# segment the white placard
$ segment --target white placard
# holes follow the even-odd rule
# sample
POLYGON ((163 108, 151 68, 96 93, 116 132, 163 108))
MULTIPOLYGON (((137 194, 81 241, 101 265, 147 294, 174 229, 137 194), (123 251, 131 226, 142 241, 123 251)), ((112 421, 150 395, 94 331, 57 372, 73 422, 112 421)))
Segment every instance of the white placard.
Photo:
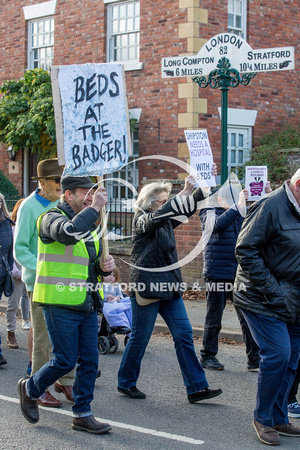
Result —
MULTIPOLYGON (((130 141, 129 122, 123 64, 107 63, 102 64, 90 64, 59 66, 54 66, 53 77, 54 91, 58 86, 59 96, 54 103, 59 111, 59 98, 61 106, 62 133, 58 133, 58 150, 60 164, 65 163, 64 175, 83 176, 91 175, 98 176, 119 170, 128 160, 130 141), (60 159, 62 152, 65 158, 60 159)), ((55 114, 57 120, 60 114, 55 114)), ((55 128, 59 129, 58 123, 55 128)))
POLYGON ((190 158, 191 174, 195 176, 197 181, 197 185, 201 187, 214 186, 216 185, 215 178, 216 177, 211 174, 214 162, 213 161, 213 157, 209 141, 208 136, 207 130, 185 130, 185 135, 190 154, 190 158))
POLYGON ((249 193, 248 201, 256 201, 260 199, 265 196, 265 189, 268 178, 268 171, 267 166, 246 166, 245 188, 249 193))

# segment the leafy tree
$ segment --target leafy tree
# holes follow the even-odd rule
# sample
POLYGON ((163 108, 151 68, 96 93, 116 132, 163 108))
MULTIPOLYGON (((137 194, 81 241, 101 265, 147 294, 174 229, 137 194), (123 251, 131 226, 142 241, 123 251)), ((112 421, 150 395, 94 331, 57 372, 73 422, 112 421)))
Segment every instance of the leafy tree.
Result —
POLYGON ((245 162, 239 175, 243 177, 245 170, 245 166, 257 166, 264 165, 268 167, 268 177, 272 184, 281 184, 285 179, 289 178, 294 170, 289 163, 286 153, 281 152, 280 150, 287 149, 300 148, 300 128, 289 127, 280 131, 274 131, 271 133, 265 135, 260 139, 259 146, 251 150, 249 159, 245 162))
POLYGON ((55 123, 50 73, 42 69, 35 69, 25 72, 23 77, 16 81, 5 81, 1 87, 0 92, 4 94, 0 102, 0 141, 11 146, 16 150, 23 148, 29 148, 33 152, 37 151, 40 159, 55 157, 57 152, 56 145, 55 123))

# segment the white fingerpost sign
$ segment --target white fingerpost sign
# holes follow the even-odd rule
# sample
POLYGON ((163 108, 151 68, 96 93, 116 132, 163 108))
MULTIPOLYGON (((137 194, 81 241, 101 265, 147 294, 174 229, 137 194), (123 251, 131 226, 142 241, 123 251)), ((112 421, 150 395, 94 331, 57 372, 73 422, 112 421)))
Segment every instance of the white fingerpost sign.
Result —
POLYGON ((119 170, 128 160, 130 141, 129 120, 126 94, 124 70, 122 64, 108 63, 109 64, 92 64, 57 66, 52 67, 51 74, 56 124, 58 156, 60 165, 65 164, 64 175, 83 176, 98 176, 119 170))
POLYGON ((266 184, 268 179, 268 173, 267 166, 246 166, 245 187, 249 194, 248 201, 256 201, 260 199, 265 196, 266 192, 265 191, 266 184))
POLYGON ((256 72, 263 72, 289 70, 294 70, 295 66, 294 55, 294 47, 279 47, 254 50, 245 40, 235 34, 225 33, 221 33, 211 38, 204 44, 196 55, 191 55, 163 58, 162 63, 161 72, 162 78, 169 78, 193 76, 203 76, 207 75, 213 70, 217 68, 218 61, 223 57, 229 59, 231 68, 236 69, 239 73, 256 72))
POLYGON ((189 149, 190 157, 191 175, 195 176, 197 181, 197 185, 201 187, 214 186, 216 185, 215 176, 211 174, 213 167, 213 157, 209 141, 208 136, 207 130, 184 130, 187 143, 189 149))

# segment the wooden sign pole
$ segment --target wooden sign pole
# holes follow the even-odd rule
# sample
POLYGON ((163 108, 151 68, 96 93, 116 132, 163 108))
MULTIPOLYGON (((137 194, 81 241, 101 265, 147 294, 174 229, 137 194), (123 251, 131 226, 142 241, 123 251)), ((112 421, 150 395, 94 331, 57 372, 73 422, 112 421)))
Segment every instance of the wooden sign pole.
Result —
MULTIPOLYGON (((102 234, 102 245, 103 249, 102 251, 104 259, 109 255, 109 246, 107 236, 107 225, 106 212, 105 205, 100 211, 101 226, 102 234), (105 226, 103 225, 106 224, 105 226)), ((104 178, 104 176, 97 177, 98 183, 102 184, 104 187, 104 178)))

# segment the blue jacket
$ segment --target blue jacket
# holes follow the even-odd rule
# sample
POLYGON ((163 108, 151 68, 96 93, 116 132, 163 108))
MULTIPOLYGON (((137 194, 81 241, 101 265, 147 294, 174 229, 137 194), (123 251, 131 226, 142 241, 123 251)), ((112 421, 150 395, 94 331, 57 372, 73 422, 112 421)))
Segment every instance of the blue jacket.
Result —
POLYGON ((238 210, 232 208, 226 209, 219 207, 210 207, 200 210, 199 214, 201 223, 203 244, 203 273, 205 277, 211 280, 224 280, 233 281, 235 277, 237 262, 235 256, 235 245, 243 222, 243 218, 238 210))

